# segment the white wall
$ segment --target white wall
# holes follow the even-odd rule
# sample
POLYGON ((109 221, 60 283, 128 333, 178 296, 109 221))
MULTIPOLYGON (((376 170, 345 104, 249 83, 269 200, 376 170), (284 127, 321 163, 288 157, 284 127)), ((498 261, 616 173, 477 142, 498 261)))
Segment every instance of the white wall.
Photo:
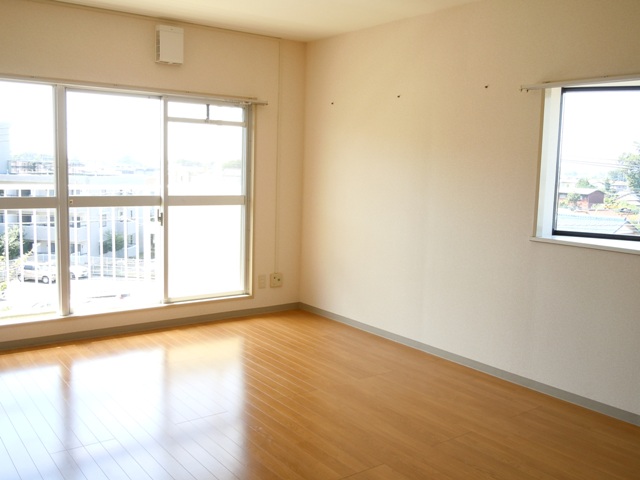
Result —
POLYGON ((520 85, 545 81, 640 73, 640 3, 635 0, 488 0, 307 45, 306 119, 301 302, 320 309, 636 414, 640 414, 640 296, 640 256, 530 242, 533 229, 539 155, 541 92, 520 92, 520 85))
POLYGON ((180 66, 155 64, 155 25, 168 22, 144 17, 120 14, 50 3, 15 0, 0 0, 0 75, 15 75, 183 91, 199 92, 219 95, 253 97, 268 101, 269 105, 257 109, 255 191, 254 276, 271 273, 276 268, 284 274, 284 285, 280 288, 255 289, 253 298, 241 300, 209 302, 137 312, 12 326, 0 326, 0 340, 6 341, 177 318, 269 307, 298 302, 298 285, 301 209, 301 160, 303 145, 304 44, 236 33, 192 25, 178 25, 184 28, 184 64, 180 66))

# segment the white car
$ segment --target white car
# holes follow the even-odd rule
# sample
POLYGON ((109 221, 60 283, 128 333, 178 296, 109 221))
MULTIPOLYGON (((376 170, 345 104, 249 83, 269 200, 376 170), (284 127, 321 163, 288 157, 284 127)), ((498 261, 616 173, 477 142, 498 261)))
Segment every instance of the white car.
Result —
POLYGON ((55 268, 48 264, 42 264, 28 263, 23 265, 21 274, 18 275, 19 280, 31 280, 47 284, 51 282, 55 282, 57 278, 57 272, 55 268))
MULTIPOLYGON (((44 263, 40 264, 30 263, 26 263, 22 269, 22 273, 17 277, 21 280, 31 280, 41 282, 46 284, 57 281, 57 268, 52 265, 44 263)), ((88 270, 85 266, 77 265, 72 265, 69 267, 70 273, 70 278, 73 279, 88 278, 88 270)))
POLYGON ((87 278, 88 276, 88 268, 84 266, 80 265, 70 265, 69 269, 70 271, 70 277, 73 281, 73 279, 87 278))

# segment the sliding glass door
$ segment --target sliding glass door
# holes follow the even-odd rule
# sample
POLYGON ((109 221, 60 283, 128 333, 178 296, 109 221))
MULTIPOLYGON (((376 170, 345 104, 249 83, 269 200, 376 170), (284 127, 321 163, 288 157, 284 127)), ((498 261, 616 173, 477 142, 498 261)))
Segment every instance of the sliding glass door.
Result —
POLYGON ((159 97, 116 94, 83 90, 68 90, 65 97, 66 109, 67 166, 69 218, 69 253, 70 287, 70 309, 75 313, 96 310, 156 305, 162 303, 162 269, 156 260, 156 247, 163 234, 157 220, 157 212, 162 202, 162 101, 159 97))
POLYGON ((5 107, 0 114, 0 321, 22 315, 86 313, 148 307, 173 302, 249 294, 249 167, 251 105, 211 101, 205 98, 182 97, 10 82, 0 82, 0 100, 5 107))

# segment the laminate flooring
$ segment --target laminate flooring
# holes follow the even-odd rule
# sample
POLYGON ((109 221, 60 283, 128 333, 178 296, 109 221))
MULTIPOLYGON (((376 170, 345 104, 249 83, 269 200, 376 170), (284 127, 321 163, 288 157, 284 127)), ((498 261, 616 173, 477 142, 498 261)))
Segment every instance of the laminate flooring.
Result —
POLYGON ((206 324, 0 354, 0 480, 63 479, 298 479, 302 480, 485 479, 640 479, 640 428, 527 389, 307 312, 291 311, 206 324))

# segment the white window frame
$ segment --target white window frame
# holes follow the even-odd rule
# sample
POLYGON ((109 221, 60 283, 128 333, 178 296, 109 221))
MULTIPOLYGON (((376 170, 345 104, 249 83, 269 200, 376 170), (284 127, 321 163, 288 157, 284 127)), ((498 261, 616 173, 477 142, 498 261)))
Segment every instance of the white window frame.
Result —
MULTIPOLYGON (((253 127, 254 109, 248 104, 244 103, 244 118, 240 121, 230 121, 203 119, 192 119, 180 117, 170 117, 169 113, 169 102, 193 103, 198 105, 217 106, 225 106, 221 103, 213 101, 205 97, 181 97, 169 95, 163 95, 164 113, 164 159, 163 163, 164 169, 163 175, 165 179, 169 177, 168 144, 168 126, 170 122, 198 124, 242 126, 244 130, 242 192, 237 195, 183 195, 170 193, 168 182, 163 180, 162 206, 163 228, 164 243, 170 242, 169 227, 171 220, 169 213, 170 207, 179 206, 218 206, 233 205, 242 207, 242 213, 244 229, 242 241, 243 290, 222 295, 196 295, 175 299, 170 295, 168 278, 169 272, 169 248, 165 245, 163 249, 164 283, 164 292, 163 296, 165 304, 195 300, 208 300, 218 298, 234 298, 238 296, 247 296, 252 294, 252 218, 253 218, 251 205, 253 168, 253 127)), ((240 102, 235 102, 234 106, 240 106, 240 102)))
POLYGON ((640 255, 640 242, 631 240, 609 239, 553 234, 559 155, 559 148, 561 125, 561 113, 562 89, 568 87, 575 87, 640 86, 640 75, 619 77, 609 77, 597 79, 562 82, 551 82, 540 84, 522 86, 521 90, 542 90, 544 95, 542 122, 542 136, 540 150, 539 179, 534 234, 530 240, 538 242, 603 250, 640 255))
MULTIPOLYGON (((168 250, 161 245, 163 261, 162 275, 164 293, 161 297, 162 305, 187 302, 193 300, 220 300, 228 298, 248 297, 252 296, 253 218, 253 179, 255 107, 268 103, 251 97, 223 97, 211 95, 197 95, 192 93, 152 91, 135 87, 117 88, 95 84, 76 84, 60 83, 53 80, 3 76, 0 80, 44 84, 52 87, 56 128, 56 156, 57 168, 54 180, 57 195, 50 197, 2 197, 2 210, 49 209, 57 213, 57 244, 67 247, 70 243, 69 225, 71 208, 100 207, 120 207, 153 206, 163 213, 164 239, 167 237, 168 207, 176 205, 240 205, 244 207, 244 235, 242 244, 244 269, 242 290, 224 295, 175 299, 168 298, 166 271, 168 250), (168 195, 164 181, 164 191, 156 196, 69 196, 67 183, 68 173, 66 134, 66 92, 77 90, 111 93, 119 95, 147 95, 160 98, 164 105, 164 150, 166 156, 166 126, 169 119, 166 113, 167 102, 173 100, 201 102, 206 101, 214 105, 243 106, 246 116, 242 122, 245 129, 244 149, 243 190, 242 195, 207 197, 181 197, 168 195)), ((69 271, 70 259, 68 255, 60 255, 57 262, 59 303, 57 315, 63 317, 72 314, 70 306, 70 288, 69 275, 60 273, 69 271)), ((163 177, 167 176, 165 157, 163 177)))

